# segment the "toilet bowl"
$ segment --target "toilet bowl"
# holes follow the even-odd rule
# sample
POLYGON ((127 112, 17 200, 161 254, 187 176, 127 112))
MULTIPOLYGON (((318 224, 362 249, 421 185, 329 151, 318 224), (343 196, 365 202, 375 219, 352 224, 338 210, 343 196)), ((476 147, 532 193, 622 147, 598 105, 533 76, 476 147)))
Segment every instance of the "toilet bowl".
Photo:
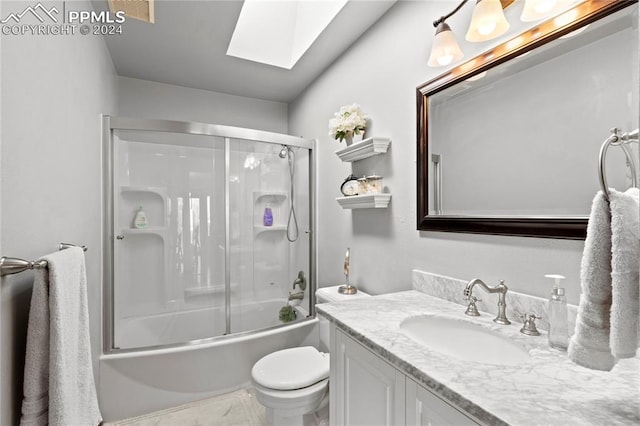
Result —
MULTIPOLYGON (((252 382, 257 400, 266 407, 266 419, 268 425, 287 426, 328 426, 329 376, 329 353, 324 353, 311 346, 306 346, 277 351, 263 357, 254 364, 251 373, 252 382)), ((322 303, 354 299, 369 296, 363 292, 347 296, 338 294, 338 286, 321 288, 316 293, 317 303, 322 303)), ((328 325, 322 324, 327 321, 321 317, 320 322, 320 349, 329 351, 328 325), (325 336, 324 328, 328 329, 325 336)))
POLYGON ((281 426, 310 426, 317 425, 324 420, 318 412, 328 404, 329 354, 319 352, 316 348, 308 346, 277 351, 267 355, 256 362, 251 372, 252 382, 258 401, 266 407, 267 424, 281 426))

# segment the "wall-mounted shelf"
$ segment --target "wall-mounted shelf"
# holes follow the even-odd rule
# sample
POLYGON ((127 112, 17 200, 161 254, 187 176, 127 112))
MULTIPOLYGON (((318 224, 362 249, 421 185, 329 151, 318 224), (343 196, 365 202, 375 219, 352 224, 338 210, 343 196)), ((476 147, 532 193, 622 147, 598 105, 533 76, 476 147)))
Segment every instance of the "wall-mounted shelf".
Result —
POLYGON ((391 142, 389 138, 370 137, 360 142, 352 144, 352 145, 334 152, 343 162, 352 162, 364 159, 373 156, 386 153, 391 142))
POLYGON ((378 194, 368 194, 336 198, 336 200, 344 210, 345 209, 380 208, 387 208, 391 198, 391 193, 380 193, 378 194))
POLYGON ((274 225, 270 226, 258 225, 254 225, 254 230, 256 234, 263 232, 279 232, 286 231, 286 225, 274 225))

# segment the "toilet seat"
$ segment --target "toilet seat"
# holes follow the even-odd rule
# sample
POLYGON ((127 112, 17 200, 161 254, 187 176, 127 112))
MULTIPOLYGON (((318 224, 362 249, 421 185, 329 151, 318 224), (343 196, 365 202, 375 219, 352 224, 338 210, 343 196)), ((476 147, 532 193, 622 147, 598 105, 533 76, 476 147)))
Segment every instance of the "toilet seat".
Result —
POLYGON ((329 378, 329 354, 322 353, 312 346, 306 346, 281 350, 267 355, 258 361, 252 368, 251 375, 255 383, 264 388, 283 391, 288 391, 305 388, 329 378))

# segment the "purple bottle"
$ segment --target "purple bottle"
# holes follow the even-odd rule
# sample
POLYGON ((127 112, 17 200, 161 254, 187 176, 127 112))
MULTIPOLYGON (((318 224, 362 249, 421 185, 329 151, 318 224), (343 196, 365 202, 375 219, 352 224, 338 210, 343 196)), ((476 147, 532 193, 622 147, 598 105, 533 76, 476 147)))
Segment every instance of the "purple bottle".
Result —
POLYGON ((273 224, 273 216, 272 211, 270 207, 266 207, 264 212, 263 219, 263 225, 266 226, 272 226, 273 224))

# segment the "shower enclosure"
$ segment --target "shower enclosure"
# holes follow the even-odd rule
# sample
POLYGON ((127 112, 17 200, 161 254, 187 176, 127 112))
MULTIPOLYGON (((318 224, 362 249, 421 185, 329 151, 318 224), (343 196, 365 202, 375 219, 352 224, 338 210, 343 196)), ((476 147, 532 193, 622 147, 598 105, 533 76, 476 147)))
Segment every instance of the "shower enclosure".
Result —
POLYGON ((313 141, 286 135, 219 125, 155 120, 104 117, 105 262, 104 317, 105 353, 203 343, 281 326, 284 320, 303 321, 315 315, 312 224, 313 200, 313 141), (147 226, 137 227, 134 218, 141 209, 147 217, 147 226))

